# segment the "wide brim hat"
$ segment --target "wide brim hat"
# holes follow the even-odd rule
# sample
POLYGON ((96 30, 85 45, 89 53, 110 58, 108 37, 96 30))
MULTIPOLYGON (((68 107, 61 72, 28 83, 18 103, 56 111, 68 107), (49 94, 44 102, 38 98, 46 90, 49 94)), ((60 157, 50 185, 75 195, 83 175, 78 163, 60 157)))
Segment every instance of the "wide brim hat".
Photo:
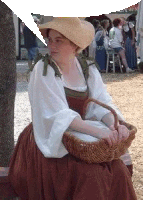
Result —
POLYGON ((56 17, 51 21, 46 23, 39 26, 39 29, 43 37, 46 38, 47 36, 47 29, 52 29, 57 31, 79 47, 79 48, 84 49, 91 44, 92 41, 94 37, 95 32, 94 28, 92 24, 84 20, 82 20, 77 17, 56 17))

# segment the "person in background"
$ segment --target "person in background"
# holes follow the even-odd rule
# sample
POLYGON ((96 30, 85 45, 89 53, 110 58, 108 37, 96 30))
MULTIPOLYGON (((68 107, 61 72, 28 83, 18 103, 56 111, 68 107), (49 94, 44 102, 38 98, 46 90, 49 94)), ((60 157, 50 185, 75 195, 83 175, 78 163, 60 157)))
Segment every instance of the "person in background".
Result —
POLYGON ((104 43, 105 50, 106 49, 108 49, 109 45, 109 32, 106 30, 109 28, 110 24, 108 19, 103 20, 101 21, 101 25, 103 28, 105 32, 104 43))
POLYGON ((135 34, 135 19, 134 19, 131 17, 127 18, 129 19, 123 21, 123 30, 125 37, 125 52, 126 58, 129 68, 133 70, 136 69, 137 69, 137 57, 136 50, 135 41, 136 43, 135 39, 136 35, 135 34))
MULTIPOLYGON (((32 63, 38 52, 38 45, 36 40, 36 36, 24 23, 22 34, 23 32, 24 40, 24 45, 28 52, 28 64, 30 71, 32 67, 32 63)), ((35 16, 34 17, 34 22, 37 23, 39 22, 38 18, 35 16)))
POLYGON ((95 59, 97 62, 100 68, 100 72, 103 73, 107 72, 106 71, 106 66, 107 58, 105 44, 105 40, 107 32, 107 29, 109 25, 109 20, 104 20, 101 22, 102 26, 100 25, 97 30, 95 35, 96 47, 96 52, 95 59))
POLYGON ((117 18, 113 20, 113 26, 110 30, 109 33, 109 37, 110 41, 109 39, 110 46, 114 49, 116 53, 118 53, 121 58, 123 64, 126 69, 126 73, 130 73, 135 71, 131 69, 130 69, 127 62, 125 54, 125 50, 122 45, 123 40, 122 29, 122 20, 119 18, 117 18))
MULTIPOLYGON (((92 42, 89 46, 88 49, 89 53, 89 57, 93 58, 94 60, 95 58, 96 50, 96 46, 95 35, 94 38, 92 42)), ((95 32, 95 34, 97 30, 100 25, 100 21, 95 19, 92 20, 92 25, 94 26, 95 32)))

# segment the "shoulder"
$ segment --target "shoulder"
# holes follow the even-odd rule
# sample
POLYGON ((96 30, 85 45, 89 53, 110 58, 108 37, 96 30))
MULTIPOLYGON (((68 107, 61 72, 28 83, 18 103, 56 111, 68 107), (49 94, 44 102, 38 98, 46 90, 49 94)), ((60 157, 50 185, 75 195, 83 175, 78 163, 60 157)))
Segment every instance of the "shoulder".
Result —
POLYGON ((49 71, 55 74, 55 76, 61 77, 61 75, 57 66, 55 63, 48 54, 44 55, 43 56, 40 52, 35 59, 34 61, 35 65, 33 66, 33 70, 36 71, 38 70, 39 72, 42 71, 43 76, 46 76, 48 71, 49 71))
POLYGON ((41 78, 40 77, 42 78, 47 77, 52 77, 50 76, 55 77, 55 73, 53 68, 52 68, 50 64, 47 63, 47 64, 46 67, 44 62, 41 58, 35 65, 31 74, 32 76, 32 73, 35 77, 39 78, 37 77, 41 78), (46 74, 44 76, 44 72, 45 72, 46 70, 46 74), (45 66, 46 68, 46 69, 45 71, 45 66))
POLYGON ((112 27, 109 32, 109 38, 111 41, 114 40, 116 34, 115 33, 114 27, 112 27))
POLYGON ((116 32, 120 32, 121 31, 118 27, 114 27, 114 29, 116 32))
POLYGON ((113 26, 112 31, 117 32, 121 31, 120 30, 119 28, 115 27, 114 28, 113 26))
POLYGON ((94 62, 88 61, 89 67, 89 73, 91 76, 91 73, 95 73, 93 74, 98 76, 99 74, 100 76, 99 70, 99 66, 97 62, 95 60, 94 62))
POLYGON ((93 65, 94 66, 96 67, 97 63, 93 57, 87 57, 82 54, 79 54, 77 57, 77 59, 79 62, 81 66, 81 67, 86 68, 88 68, 93 65))
POLYGON ((109 30, 111 31, 115 30, 115 27, 113 27, 109 30))
POLYGON ((102 29, 99 29, 97 32, 97 33, 101 33, 105 30, 102 29))
POLYGON ((88 86, 89 84, 90 88, 95 88, 93 89, 97 88, 96 89, 97 94, 99 92, 100 94, 100 91, 104 90, 106 87, 106 85, 103 80, 100 72, 99 71, 99 70, 95 64, 94 64, 89 67, 89 71, 88 86))
POLYGON ((82 54, 79 54, 77 57, 77 59, 82 69, 83 74, 86 80, 87 80, 89 76, 89 72, 90 68, 94 67, 95 68, 99 67, 98 66, 98 65, 94 58, 90 57, 87 57, 82 54))
POLYGON ((123 34, 122 33, 121 29, 117 28, 115 30, 115 34, 119 35, 123 34))

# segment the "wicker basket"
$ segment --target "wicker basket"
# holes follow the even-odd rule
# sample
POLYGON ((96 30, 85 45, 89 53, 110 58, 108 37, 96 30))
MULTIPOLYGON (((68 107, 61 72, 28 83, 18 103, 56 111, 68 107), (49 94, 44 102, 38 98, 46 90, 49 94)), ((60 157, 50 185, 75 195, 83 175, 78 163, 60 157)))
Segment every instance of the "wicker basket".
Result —
MULTIPOLYGON (((129 129, 130 133, 129 138, 128 136, 127 140, 121 142, 117 145, 115 145, 111 147, 110 148, 108 144, 105 140, 101 139, 99 141, 95 142, 86 142, 80 139, 73 135, 69 132, 65 132, 63 136, 63 143, 69 153, 82 160, 88 163, 96 163, 107 162, 118 159, 119 157, 125 153, 131 144, 131 143, 135 137, 135 134, 137 131, 136 127, 128 123, 122 122, 124 121, 119 121, 119 123, 124 125, 129 129)), ((109 106, 106 105, 94 99, 90 98, 85 103, 84 110, 84 114, 87 107, 88 103, 92 101, 110 110, 113 114, 115 118, 115 129, 117 129, 118 120, 116 112, 109 106)))

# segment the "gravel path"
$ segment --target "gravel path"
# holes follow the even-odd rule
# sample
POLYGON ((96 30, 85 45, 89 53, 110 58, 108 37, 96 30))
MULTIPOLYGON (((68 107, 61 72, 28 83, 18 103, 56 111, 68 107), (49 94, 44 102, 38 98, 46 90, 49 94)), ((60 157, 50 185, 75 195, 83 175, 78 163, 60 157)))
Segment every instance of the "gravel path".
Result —
POLYGON ((30 104, 28 96, 28 83, 26 80, 26 74, 28 69, 28 65, 26 61, 20 61, 19 63, 18 61, 16 65, 17 69, 17 88, 15 104, 15 116, 14 120, 15 126, 14 134, 15 138, 15 142, 16 142, 19 135, 26 125, 28 125, 31 121, 31 111, 30 104))

